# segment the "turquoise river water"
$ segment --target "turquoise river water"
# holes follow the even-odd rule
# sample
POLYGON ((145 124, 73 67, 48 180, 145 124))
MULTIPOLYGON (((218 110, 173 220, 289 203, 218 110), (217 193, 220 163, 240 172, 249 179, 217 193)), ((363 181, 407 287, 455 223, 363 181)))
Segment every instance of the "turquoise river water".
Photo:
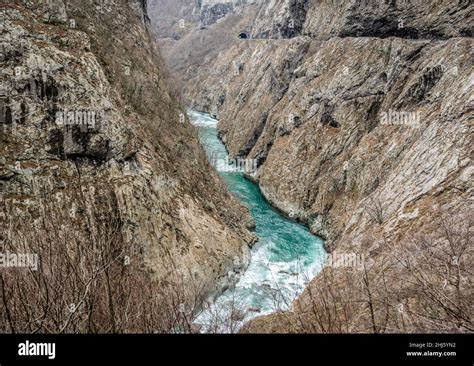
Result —
POLYGON ((227 290, 212 303, 207 305, 194 321, 201 326, 201 332, 216 332, 229 333, 238 331, 242 324, 255 317, 291 307, 292 301, 301 294, 306 284, 321 270, 326 254, 321 239, 311 234, 306 227, 283 216, 268 204, 257 185, 245 178, 242 172, 232 172, 221 165, 228 155, 225 147, 217 136, 217 121, 208 115, 189 110, 188 114, 191 121, 198 128, 200 139, 210 160, 228 184, 229 189, 249 210, 256 224, 256 231, 259 241, 252 250, 250 266, 239 277, 235 286, 227 290))

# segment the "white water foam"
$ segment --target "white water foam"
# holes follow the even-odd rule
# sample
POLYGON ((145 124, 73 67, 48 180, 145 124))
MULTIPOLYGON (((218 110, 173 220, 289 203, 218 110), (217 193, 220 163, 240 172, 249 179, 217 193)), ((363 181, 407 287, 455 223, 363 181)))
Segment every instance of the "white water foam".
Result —
POLYGON ((197 126, 198 127, 211 127, 216 128, 219 121, 213 118, 209 115, 202 113, 189 109, 188 108, 187 113, 193 125, 197 126))

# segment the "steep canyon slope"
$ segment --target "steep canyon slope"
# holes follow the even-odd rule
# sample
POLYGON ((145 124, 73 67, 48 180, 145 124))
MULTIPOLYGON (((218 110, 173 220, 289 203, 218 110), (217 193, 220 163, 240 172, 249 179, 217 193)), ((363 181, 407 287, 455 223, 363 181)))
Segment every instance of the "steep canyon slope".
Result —
MULTIPOLYGON (((307 224, 314 233, 324 238, 328 249, 333 255, 356 254, 364 265, 357 269, 342 265, 327 266, 295 303, 293 310, 256 320, 247 327, 247 331, 356 331, 360 332, 421 331, 473 331, 472 213, 473 209, 472 159, 474 109, 473 38, 474 7, 470 1, 321 1, 263 1, 250 24, 252 39, 236 39, 216 51, 220 56, 207 58, 184 84, 184 99, 191 107, 214 114, 219 118, 219 133, 232 157, 250 158, 258 160, 258 172, 250 178, 258 182, 266 198, 288 216, 307 224), (274 31, 290 24, 293 33, 274 31)), ((225 29, 226 18, 219 25, 225 29)))
POLYGON ((0 98, 2 114, 0 136, 1 252, 28 253, 39 256, 39 271, 1 271, 0 332, 139 332, 167 331, 174 327, 189 327, 188 319, 203 299, 218 292, 228 285, 228 272, 245 268, 254 236, 248 230, 253 224, 247 210, 232 197, 208 162, 198 140, 196 132, 188 122, 178 101, 170 94, 162 76, 161 61, 150 38, 146 0, 95 1, 54 1, 10 1, 0 4, 1 28, 1 60, 2 68, 0 98))

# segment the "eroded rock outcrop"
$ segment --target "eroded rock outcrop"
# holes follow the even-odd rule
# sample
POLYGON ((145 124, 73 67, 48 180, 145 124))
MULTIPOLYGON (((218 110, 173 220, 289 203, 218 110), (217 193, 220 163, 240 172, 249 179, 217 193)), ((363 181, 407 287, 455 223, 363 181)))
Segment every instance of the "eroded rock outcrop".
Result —
POLYGON ((314 37, 327 39, 331 37, 397 37, 415 39, 423 38, 432 39, 444 39, 452 37, 472 37, 472 24, 474 15, 471 2, 467 0, 461 0, 454 3, 448 0, 432 1, 420 1, 416 0, 406 1, 388 1, 384 2, 373 0, 354 1, 344 0, 336 2, 322 1, 313 1, 307 15, 303 33, 314 37))
POLYGON ((279 0, 275 1, 263 1, 257 13, 255 21, 252 28, 252 38, 268 38, 272 39, 281 38, 291 38, 301 34, 306 18, 310 3, 310 0, 279 0))

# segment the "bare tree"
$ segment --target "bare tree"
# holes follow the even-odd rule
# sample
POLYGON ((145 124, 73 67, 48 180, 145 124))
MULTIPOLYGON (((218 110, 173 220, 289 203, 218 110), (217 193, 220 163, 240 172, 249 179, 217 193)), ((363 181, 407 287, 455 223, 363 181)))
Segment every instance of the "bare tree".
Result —
POLYGON ((372 221, 380 225, 383 224, 385 215, 383 205, 380 199, 371 197, 365 209, 372 221))

